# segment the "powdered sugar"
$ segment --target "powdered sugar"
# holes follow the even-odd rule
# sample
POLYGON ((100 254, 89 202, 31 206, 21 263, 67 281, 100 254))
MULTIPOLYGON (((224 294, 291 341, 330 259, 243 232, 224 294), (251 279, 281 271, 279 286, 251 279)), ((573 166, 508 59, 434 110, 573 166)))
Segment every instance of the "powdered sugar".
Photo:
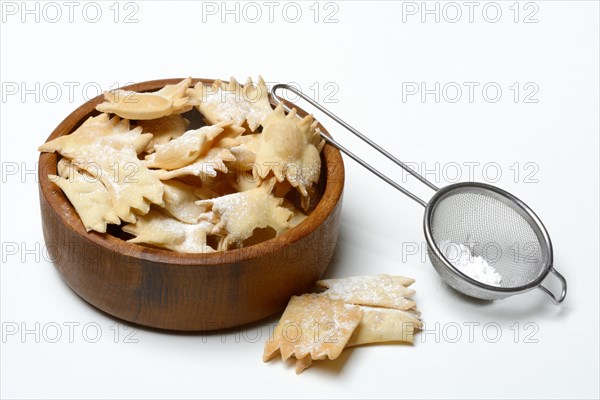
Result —
POLYGON ((469 247, 461 243, 444 242, 440 244, 440 248, 448 261, 464 274, 482 283, 493 286, 500 286, 502 278, 500 274, 496 272, 495 268, 489 265, 487 261, 483 257, 479 256, 473 255, 469 247))
POLYGON ((409 298, 415 294, 415 291, 406 287, 414 282, 412 279, 398 276, 390 276, 383 274, 378 276, 359 276, 337 279, 322 280, 317 282, 317 285, 328 288, 325 294, 333 299, 340 299, 347 303, 354 304, 375 306, 392 308, 402 310, 412 309, 416 304, 409 298))

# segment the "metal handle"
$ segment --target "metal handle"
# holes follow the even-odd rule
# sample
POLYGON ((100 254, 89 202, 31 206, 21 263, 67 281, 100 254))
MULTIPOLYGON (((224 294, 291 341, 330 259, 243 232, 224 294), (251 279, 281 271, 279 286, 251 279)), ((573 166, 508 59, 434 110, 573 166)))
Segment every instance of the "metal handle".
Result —
POLYGON ((567 283, 565 277, 557 271, 552 267, 550 267, 549 271, 556 275, 557 278, 561 281, 562 287, 561 293, 559 299, 548 289, 541 284, 537 287, 541 290, 547 294, 551 299, 554 304, 559 304, 565 299, 567 291, 567 283))
MULTIPOLYGON (((275 93, 279 89, 289 90, 328 116, 390 160, 433 190, 438 192, 438 188, 415 171, 357 130, 328 110, 295 88, 286 84, 276 84, 271 91, 271 95, 277 104, 281 103, 289 112, 289 108, 281 101, 284 100, 275 93)), ((424 207, 426 207, 427 203, 360 158, 355 154, 330 137, 327 136, 321 132, 321 137, 326 141, 335 147, 387 183, 424 207)))

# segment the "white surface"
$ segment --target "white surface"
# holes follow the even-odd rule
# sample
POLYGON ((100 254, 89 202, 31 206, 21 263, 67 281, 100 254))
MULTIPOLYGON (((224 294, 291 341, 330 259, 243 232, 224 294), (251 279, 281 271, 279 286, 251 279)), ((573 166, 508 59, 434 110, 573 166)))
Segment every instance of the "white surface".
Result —
MULTIPOLYGON (((39 3, 40 21, 4 8, 1 30, 1 99, 2 218, 1 318, 4 335, 1 345, 1 394, 3 398, 88 398, 307 397, 312 398, 365 397, 562 397, 598 398, 599 166, 598 2, 539 1, 520 5, 519 23, 514 22, 513 2, 498 2, 503 14, 498 23, 487 22, 480 13, 486 2, 481 2, 468 22, 468 8, 459 1, 463 19, 450 24, 454 11, 440 2, 440 23, 431 15, 407 15, 403 23, 402 8, 422 7, 420 2, 339 2, 321 9, 318 23, 314 22, 313 2, 296 2, 303 12, 299 23, 287 22, 282 16, 283 2, 274 9, 273 22, 269 22, 268 6, 258 1, 263 20, 252 24, 229 14, 222 24, 219 13, 203 20, 200 2, 136 2, 138 23, 123 24, 124 15, 136 9, 121 4, 117 24, 110 3, 98 3, 103 15, 99 23, 86 22, 79 3, 70 24, 67 5, 57 3, 64 16, 52 25, 55 11, 39 3), (425 257, 419 207, 347 159, 347 177, 339 250, 327 273, 329 277, 385 273, 416 277, 417 300, 429 333, 417 336, 415 346, 373 346, 347 351, 335 362, 322 362, 298 376, 282 361, 260 362, 268 323, 223 335, 175 335, 122 327, 78 298, 62 281, 44 255, 35 177, 36 149, 66 115, 88 97, 117 84, 167 77, 245 77, 261 73, 267 81, 296 82, 307 92, 317 82, 321 103, 334 87, 339 89, 329 107, 402 159, 444 171, 442 178, 430 177, 442 186, 453 179, 459 164, 462 178, 495 183, 519 196, 535 210, 547 226, 555 247, 555 265, 569 281, 569 294, 563 305, 556 306, 539 290, 488 305, 467 301, 443 285, 425 257), (402 98, 402 88, 411 89, 423 82, 431 89, 437 81, 449 91, 436 103, 433 95, 402 98), (480 89, 491 81, 502 89, 502 97, 495 104, 484 100, 480 89), (455 104, 450 101, 456 84, 463 88, 463 98, 455 104), (537 103, 524 103, 524 95, 538 87, 537 103), (462 82, 477 82, 472 103, 468 99, 468 87, 462 82), (510 86, 519 81, 520 97, 515 104, 510 86), (337 6, 336 23, 321 22, 337 6), (534 11, 538 23, 522 23, 523 18, 534 11), (34 333, 20 336, 24 328, 39 332, 39 344, 34 333), (97 327, 102 333, 97 343, 90 343, 97 327), (533 171, 537 183, 526 182, 525 175, 533 171), (519 163, 520 176, 515 180, 513 164, 519 163), (52 343, 58 325, 63 335, 52 343), (21 99, 25 87, 34 91, 21 99), (478 162, 469 174, 468 162, 478 162), (6 335, 16 325, 20 333, 6 335), (409 255, 415 245, 422 253, 409 255), (129 332, 137 342, 126 343, 129 332), (497 168, 503 175, 493 182, 497 168), (493 343, 498 328, 502 336, 493 343)), ((374 153, 329 122, 330 130, 367 158, 374 161, 374 153)), ((385 161, 377 164, 397 179, 407 179, 385 161)), ((494 18, 493 5, 487 7, 487 19, 494 18)), ((246 17, 255 18, 254 10, 246 8, 246 17)), ((292 5, 285 17, 294 18, 292 5)), ((95 17, 88 6, 87 19, 95 17)), ((419 186, 408 179, 410 189, 419 186)))

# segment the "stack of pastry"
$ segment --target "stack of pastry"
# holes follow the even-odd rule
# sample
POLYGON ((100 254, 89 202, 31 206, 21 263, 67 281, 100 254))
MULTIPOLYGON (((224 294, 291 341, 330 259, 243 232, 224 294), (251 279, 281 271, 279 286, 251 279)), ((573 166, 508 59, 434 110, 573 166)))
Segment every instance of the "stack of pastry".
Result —
POLYGON ((272 335, 265 345, 263 361, 268 361, 279 353, 284 361, 291 357, 296 358, 296 373, 300 373, 312 364, 312 360, 336 359, 345 348, 373 343, 394 342, 412 343, 414 332, 423 327, 414 301, 410 299, 416 292, 408 287, 414 283, 413 279, 400 276, 378 275, 380 276, 362 276, 317 281, 317 285, 326 289, 320 293, 312 293, 292 297, 272 335))

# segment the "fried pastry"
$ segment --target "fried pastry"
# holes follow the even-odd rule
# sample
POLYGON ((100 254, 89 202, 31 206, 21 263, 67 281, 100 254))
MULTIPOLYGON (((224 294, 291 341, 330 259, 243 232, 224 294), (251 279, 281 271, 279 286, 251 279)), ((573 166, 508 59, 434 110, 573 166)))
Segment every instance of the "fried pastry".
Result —
POLYGON ((187 97, 186 92, 191 83, 191 78, 188 78, 175 85, 168 85, 157 91, 148 93, 123 90, 108 91, 104 93, 105 101, 96 107, 98 111, 106 113, 112 113, 124 118, 135 120, 148 120, 155 119, 174 114, 179 114, 191 110, 197 102, 187 97))

